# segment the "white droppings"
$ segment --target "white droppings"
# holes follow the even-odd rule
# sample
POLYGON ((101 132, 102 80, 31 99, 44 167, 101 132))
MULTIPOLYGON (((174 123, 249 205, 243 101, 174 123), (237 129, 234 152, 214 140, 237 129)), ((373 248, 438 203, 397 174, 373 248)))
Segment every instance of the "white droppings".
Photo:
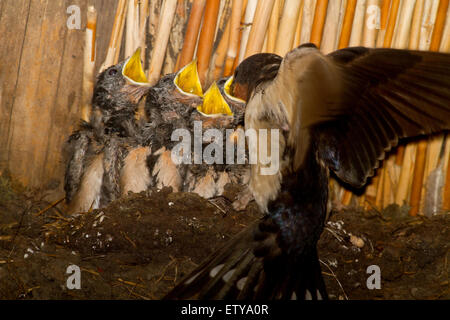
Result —
POLYGON ((26 254, 24 255, 24 259, 26 259, 30 256, 27 254, 26 254))
POLYGON ((89 238, 89 234, 86 234, 85 238, 89 238))
POLYGON ((170 202, 168 203, 169 207, 175 206, 174 205, 174 203, 172 202, 170 202))
POLYGON ((341 220, 335 222, 329 221, 327 224, 332 227, 333 227, 338 230, 342 230, 344 225, 344 222, 341 220))
POLYGON ((348 276, 352 276, 357 273, 357 271, 353 269, 351 270, 347 273, 348 276))
POLYGON ((100 225, 103 221, 104 221, 105 217, 106 216, 102 215, 99 220, 100 225))
POLYGON ((99 232, 97 232, 97 237, 100 237, 102 234, 99 232))
POLYGON ((305 296, 305 300, 312 300, 312 296, 310 291, 308 290, 306 290, 305 296))
POLYGON ((95 219, 97 219, 104 215, 104 213, 102 210, 100 213, 96 215, 95 219))
POLYGON ((72 255, 76 255, 76 252, 74 251, 71 252, 72 255))
POLYGON ((244 287, 247 280, 247 277, 243 277, 245 278, 242 278, 237 282, 236 287, 239 289, 237 290, 241 290, 242 291, 244 287))
POLYGON ((27 251, 28 253, 32 254, 35 252, 30 248, 28 248, 27 251))
POLYGON ((335 268, 339 267, 338 266, 338 262, 336 258, 332 259, 334 260, 328 260, 329 267, 330 266, 331 266, 335 268))
POLYGON ((229 271, 221 278, 226 282, 228 282, 230 280, 233 275, 235 271, 235 269, 233 269, 229 271))
POLYGON ((224 264, 221 264, 213 268, 210 272, 210 277, 214 278, 220 271, 224 266, 224 264))
POLYGON ((42 249, 45 245, 45 243, 43 242, 41 242, 41 247, 42 249))
POLYGON ((350 235, 350 242, 355 246, 359 248, 365 247, 364 246, 365 244, 363 239, 359 237, 355 236, 351 234, 350 235))

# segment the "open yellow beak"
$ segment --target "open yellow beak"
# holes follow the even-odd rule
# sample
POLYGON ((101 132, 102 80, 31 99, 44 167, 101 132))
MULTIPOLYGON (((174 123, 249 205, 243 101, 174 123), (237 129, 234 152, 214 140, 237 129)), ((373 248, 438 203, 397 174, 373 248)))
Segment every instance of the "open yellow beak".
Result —
POLYGON ((138 48, 134 54, 126 61, 122 70, 122 75, 129 81, 134 84, 139 85, 148 85, 148 81, 143 69, 141 61, 141 48, 138 48))
POLYGON ((229 116, 233 116, 233 112, 225 100, 221 93, 219 88, 215 81, 205 94, 203 100, 202 106, 197 107, 198 112, 205 116, 210 117, 221 116, 225 115, 229 116))
POLYGON ((194 95, 202 97, 203 93, 201 84, 197 68, 197 60, 195 60, 190 63, 181 69, 177 74, 174 80, 174 84, 181 93, 189 95, 194 95))
POLYGON ((231 87, 234 80, 234 78, 232 75, 226 82, 224 86, 224 92, 227 97, 228 98, 233 101, 234 101, 245 104, 246 102, 243 100, 232 95, 231 91, 231 87))

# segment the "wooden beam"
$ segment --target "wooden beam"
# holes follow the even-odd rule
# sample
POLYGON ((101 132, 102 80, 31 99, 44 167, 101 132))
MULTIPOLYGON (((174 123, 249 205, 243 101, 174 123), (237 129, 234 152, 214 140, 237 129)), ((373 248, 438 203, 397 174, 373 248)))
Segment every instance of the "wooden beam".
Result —
POLYGON ((88 122, 90 121, 91 107, 91 103, 94 86, 94 75, 96 56, 96 39, 97 17, 97 12, 93 6, 89 6, 87 13, 87 23, 85 33, 84 61, 83 66, 83 78, 82 101, 82 106, 81 117, 84 121, 88 122))
POLYGON ((347 3, 344 19, 340 37, 338 47, 340 49, 347 47, 348 47, 350 39, 353 23, 355 12, 357 1, 358 0, 348 0, 347 3))
POLYGON ((149 77, 148 79, 150 84, 153 85, 159 80, 162 68, 163 63, 166 53, 167 46, 169 39, 172 24, 174 17, 177 4, 177 0, 165 0, 161 13, 160 26, 159 24, 158 33, 155 42, 155 46, 153 49, 152 56, 149 68, 149 77))
POLYGON ((286 0, 283 11, 279 26, 278 35, 275 47, 275 53, 281 56, 283 56, 291 50, 295 35, 296 28, 301 6, 301 1, 295 0, 286 0))
POLYGON ((206 78, 210 60, 212 53, 219 11, 220 5, 220 0, 209 0, 206 4, 203 24, 200 35, 197 54, 198 62, 198 69, 199 75, 202 85, 205 85, 206 78))
POLYGON ((253 22, 246 49, 245 58, 257 53, 261 52, 264 42, 265 37, 271 14, 275 1, 273 0, 259 0, 255 13, 255 16, 253 22))

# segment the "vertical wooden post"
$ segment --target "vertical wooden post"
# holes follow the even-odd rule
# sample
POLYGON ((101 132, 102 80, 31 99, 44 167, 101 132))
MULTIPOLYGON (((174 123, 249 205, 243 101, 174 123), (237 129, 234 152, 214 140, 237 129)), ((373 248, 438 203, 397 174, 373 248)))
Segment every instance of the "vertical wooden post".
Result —
POLYGON ((161 16, 155 43, 149 68, 149 82, 152 86, 157 82, 160 77, 162 67, 166 51, 171 29, 172 23, 174 18, 175 12, 177 5, 177 0, 165 0, 161 13, 161 16))
POLYGON ((279 36, 277 38, 275 49, 275 53, 281 56, 283 56, 291 50, 295 35, 295 32, 300 11, 301 1, 295 0, 286 0, 281 19, 278 32, 279 36))
POLYGON ((314 17, 317 0, 304 0, 304 4, 302 22, 302 27, 301 34, 300 43, 305 43, 310 42, 311 38, 311 34, 314 17))
POLYGON ((89 122, 90 118, 91 110, 91 102, 94 86, 94 74, 96 54, 96 39, 97 17, 97 12, 93 6, 89 6, 87 13, 87 22, 85 39, 84 58, 83 78, 82 101, 82 108, 81 117, 84 121, 89 122))
POLYGON ((243 28, 241 36, 240 49, 238 62, 240 63, 244 59, 248 41, 250 33, 251 28, 251 24, 253 23, 255 12, 256 12, 257 0, 248 0, 247 3, 244 19, 243 28))
POLYGON ((101 67, 100 72, 104 70, 110 66, 116 64, 116 56, 118 60, 120 49, 126 11, 127 6, 126 5, 126 0, 119 0, 116 11, 113 27, 107 52, 106 58, 101 67))
POLYGON ((341 49, 347 47, 349 44, 351 32, 352 29, 355 12, 357 0, 347 0, 347 4, 343 24, 339 41, 338 48, 341 49))
POLYGON ((271 14, 274 4, 274 0, 260 0, 258 3, 255 14, 246 50, 245 57, 246 58, 256 53, 261 52, 263 46, 266 33, 271 14))
POLYGON ((270 52, 274 52, 276 43, 276 38, 278 33, 278 29, 280 14, 280 0, 275 0, 274 6, 272 12, 269 23, 268 33, 267 38, 268 38, 267 43, 267 51, 270 52))
POLYGON ((363 33, 363 38, 362 45, 368 47, 376 47, 377 32, 380 27, 380 16, 381 12, 380 5, 380 0, 368 0, 364 22, 363 33))
POLYGON ((227 51, 229 46, 230 36, 230 21, 228 21, 225 30, 215 53, 214 65, 215 65, 214 69, 213 78, 215 80, 219 79, 222 75, 224 70, 224 66, 227 54, 227 51))
MULTIPOLYGON (((139 47, 141 47, 141 59, 145 62, 146 50, 146 32, 147 30, 146 25, 148 20, 149 12, 149 0, 141 0, 140 10, 139 35, 139 47)), ((143 67, 145 71, 145 64, 144 63, 143 67)))
POLYGON ((354 17, 351 34, 349 44, 351 46, 360 46, 362 42, 362 37, 364 22, 366 4, 366 0, 358 0, 356 6, 354 17))
MULTIPOLYGON (((443 193, 443 211, 450 211, 450 160, 449 156, 450 152, 450 139, 447 137, 447 155, 443 158, 447 160, 446 169, 446 175, 444 188, 443 193)), ((450 7, 447 11, 447 19, 446 24, 441 42, 440 52, 450 53, 450 7)))
POLYGON ((336 49, 336 41, 337 37, 336 32, 339 26, 340 10, 341 8, 342 0, 334 0, 329 3, 326 16, 325 24, 323 29, 323 33, 321 43, 321 50, 324 54, 328 54, 336 49))
MULTIPOLYGON (((420 205, 422 196, 426 159, 428 151, 428 140, 423 140, 418 142, 416 153, 414 173, 412 180, 410 203, 411 209, 409 213, 413 216, 417 215, 420 209, 420 205)), ((432 13, 433 11, 433 7, 438 3, 433 1, 434 2, 425 2, 424 10, 424 16, 421 20, 421 32, 419 44, 419 49, 426 50, 430 48, 428 44, 428 39, 432 38, 431 30, 435 20, 432 13)))
POLYGON ((329 0, 318 0, 317 3, 316 7, 314 20, 312 29, 311 34, 311 42, 315 44, 316 46, 320 48, 321 46, 322 37, 323 33, 324 25, 327 13, 328 1, 329 0))
POLYGON ((395 28, 398 11, 400 3, 400 0, 392 0, 392 4, 386 29, 386 32, 383 43, 383 47, 387 48, 391 47, 394 32, 395 28))
POLYGON ((224 70, 224 75, 229 76, 232 71, 234 63, 238 54, 238 50, 240 37, 240 24, 242 17, 242 13, 244 5, 243 1, 239 0, 235 0, 233 3, 231 20, 230 21, 229 45, 227 53, 224 70))
POLYGON ((136 21, 136 5, 135 0, 128 0, 127 8, 126 29, 125 53, 125 57, 130 57, 132 55, 136 48, 135 37, 136 39, 136 32, 138 32, 136 29, 136 22, 139 23, 139 21, 136 21))
MULTIPOLYGON (((400 173, 395 198, 395 203, 400 206, 405 203, 409 203, 408 199, 407 199, 413 175, 413 165, 416 152, 416 143, 410 143, 404 147, 404 153, 402 159, 398 153, 396 161, 397 165, 402 160, 400 169, 400 173)), ((417 50, 419 47, 420 31, 422 20, 424 4, 424 0, 417 0, 414 8, 414 12, 412 18, 410 36, 408 48, 412 50, 417 50)))
MULTIPOLYGON (((415 1, 404 1, 402 5, 401 12, 398 23, 398 36, 393 46, 394 48, 403 49, 408 48, 410 37, 410 33, 415 6, 415 1)), ((402 160, 401 153, 399 156, 400 160, 402 160)))
POLYGON ((382 0, 381 9, 380 29, 378 33, 376 45, 378 47, 382 47, 386 30, 387 22, 389 15, 389 11, 391 3, 391 0, 382 0))
POLYGON ((299 16, 296 29, 294 40, 292 48, 293 49, 297 47, 301 44, 301 34, 303 21, 303 17, 304 1, 302 1, 302 4, 300 9, 299 16))
POLYGON ((198 62, 198 69, 199 75, 202 85, 205 85, 206 78, 210 60, 212 53, 216 29, 220 5, 220 0, 208 0, 206 4, 203 24, 200 35, 197 54, 198 62))
POLYGON ((415 216, 418 214, 420 207, 421 194, 422 192, 425 164, 427 149, 427 140, 423 140, 418 143, 416 156, 414 168, 414 176, 412 184, 411 195, 411 200, 410 204, 411 208, 409 213, 411 216, 415 216))

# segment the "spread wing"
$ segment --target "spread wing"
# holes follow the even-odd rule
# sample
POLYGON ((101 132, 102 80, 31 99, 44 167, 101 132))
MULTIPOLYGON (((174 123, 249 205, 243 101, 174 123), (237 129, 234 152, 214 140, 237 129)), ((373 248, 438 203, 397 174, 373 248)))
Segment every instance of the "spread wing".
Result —
MULTIPOLYGON (((296 119, 302 124, 296 127, 291 121, 291 135, 302 141, 301 132, 305 128, 317 144, 319 155, 336 175, 345 182, 355 187, 362 187, 385 156, 385 152, 397 144, 399 139, 429 134, 450 129, 450 55, 441 53, 388 49, 371 49, 360 47, 342 49, 325 56, 310 46, 303 46, 296 49, 285 57, 284 65, 302 69, 301 76, 297 76, 297 91, 292 95, 298 99, 297 106, 301 115, 296 119), (312 83, 304 91, 305 83, 312 83)), ((290 74, 283 64, 280 69, 279 76, 290 74)), ((292 118, 295 125, 296 117, 292 118)))

